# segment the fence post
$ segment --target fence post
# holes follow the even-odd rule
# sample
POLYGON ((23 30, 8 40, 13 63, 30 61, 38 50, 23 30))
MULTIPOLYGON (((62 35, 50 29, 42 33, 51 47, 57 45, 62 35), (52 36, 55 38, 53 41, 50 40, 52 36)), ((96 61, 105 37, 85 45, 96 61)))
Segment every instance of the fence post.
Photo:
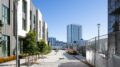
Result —
POLYGON ((94 66, 96 67, 96 51, 97 47, 96 49, 97 42, 96 41, 96 36, 95 39, 95 47, 94 45, 95 49, 94 48, 95 52, 94 55, 95 53, 94 58, 94 66))

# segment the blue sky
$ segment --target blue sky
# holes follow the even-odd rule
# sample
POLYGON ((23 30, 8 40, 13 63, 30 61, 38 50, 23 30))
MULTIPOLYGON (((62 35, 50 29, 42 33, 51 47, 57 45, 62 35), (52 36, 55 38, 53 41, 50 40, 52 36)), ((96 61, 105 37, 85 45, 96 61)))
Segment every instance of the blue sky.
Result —
POLYGON ((41 10, 43 17, 47 23, 48 24, 49 34, 50 37, 56 37, 58 40, 63 41, 67 41, 67 37, 66 32, 67 34, 67 28, 66 28, 68 24, 77 24, 82 25, 83 39, 85 39, 86 40, 94 37, 97 36, 97 24, 100 23, 101 25, 100 31, 100 35, 107 34, 107 0, 32 0, 35 6, 41 10))

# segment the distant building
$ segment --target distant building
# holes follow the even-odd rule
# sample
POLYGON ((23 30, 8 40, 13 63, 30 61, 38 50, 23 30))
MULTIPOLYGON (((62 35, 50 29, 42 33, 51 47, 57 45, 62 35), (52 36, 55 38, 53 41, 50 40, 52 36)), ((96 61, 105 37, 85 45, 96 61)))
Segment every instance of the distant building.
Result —
POLYGON ((54 46, 55 46, 56 42, 56 38, 52 37, 49 37, 48 39, 49 45, 54 46))
POLYGON ((54 48, 55 49, 65 49, 66 43, 62 41, 56 41, 54 48))
POLYGON ((81 25, 71 24, 67 26, 67 43, 79 43, 82 38, 82 26, 81 25))
POLYGON ((49 44, 52 48, 53 49, 62 49, 66 48, 66 44, 67 45, 65 42, 56 40, 57 39, 53 37, 49 37, 51 38, 48 38, 48 42, 49 44))

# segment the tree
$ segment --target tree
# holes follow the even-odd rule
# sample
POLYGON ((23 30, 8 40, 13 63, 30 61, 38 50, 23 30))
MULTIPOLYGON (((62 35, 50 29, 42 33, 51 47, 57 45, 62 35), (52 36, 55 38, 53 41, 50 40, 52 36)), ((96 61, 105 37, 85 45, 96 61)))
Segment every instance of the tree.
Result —
POLYGON ((32 31, 30 31, 26 36, 24 39, 23 44, 24 44, 23 47, 23 51, 24 53, 28 53, 29 55, 34 54, 35 54, 37 49, 36 42, 36 33, 32 31))
MULTIPOLYGON (((28 64, 29 66, 29 61, 30 55, 35 55, 37 52, 36 37, 36 33, 34 31, 30 31, 23 40, 23 53, 26 53, 28 56, 28 64)), ((32 56, 32 60, 33 60, 34 56, 32 56)), ((35 60, 35 59, 34 58, 34 60, 35 60)), ((33 62, 34 61, 32 61, 32 62, 33 62)))
POLYGON ((51 52, 51 46, 47 45, 46 46, 44 54, 47 54, 51 52))
POLYGON ((45 41, 42 40, 38 42, 38 50, 40 54, 43 54, 45 52, 47 44, 46 45, 45 41))
POLYGON ((48 46, 48 44, 46 44, 44 40, 42 40, 38 42, 38 50, 41 55, 50 53, 51 52, 51 48, 52 47, 48 46))

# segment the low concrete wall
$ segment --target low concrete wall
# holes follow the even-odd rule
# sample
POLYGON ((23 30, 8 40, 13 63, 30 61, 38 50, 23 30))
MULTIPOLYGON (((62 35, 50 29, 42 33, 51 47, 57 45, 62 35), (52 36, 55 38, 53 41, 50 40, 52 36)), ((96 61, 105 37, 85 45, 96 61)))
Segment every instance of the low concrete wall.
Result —
POLYGON ((100 54, 96 53, 96 57, 95 64, 96 67, 107 67, 107 56, 106 58, 104 54, 100 54))
POLYGON ((96 53, 96 54, 92 51, 87 51, 86 54, 87 54, 86 57, 87 62, 92 65, 96 67, 107 67, 107 59, 104 54, 102 54, 96 53))
POLYGON ((93 51, 91 50, 87 51, 86 52, 86 59, 88 63, 94 66, 95 64, 94 65, 95 60, 94 62, 95 58, 95 55, 93 51))

